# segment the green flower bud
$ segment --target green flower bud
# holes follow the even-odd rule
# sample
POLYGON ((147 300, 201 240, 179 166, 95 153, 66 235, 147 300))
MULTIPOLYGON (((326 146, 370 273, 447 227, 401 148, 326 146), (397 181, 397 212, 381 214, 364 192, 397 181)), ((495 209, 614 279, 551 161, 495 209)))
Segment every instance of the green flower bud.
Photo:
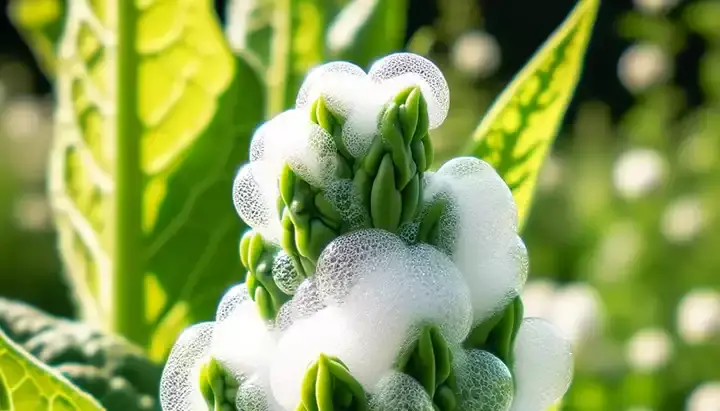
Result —
POLYGON ((456 388, 453 372, 453 362, 451 350, 446 341, 436 326, 426 326, 421 331, 419 336, 414 345, 408 352, 398 368, 418 381, 432 399, 437 411, 452 411, 456 409, 457 403, 454 392, 456 388))
POLYGON ((386 106, 380 120, 379 136, 374 140, 368 152, 361 160, 356 172, 354 182, 359 192, 365 194, 366 205, 370 212, 372 227, 384 229, 391 232, 397 232, 401 224, 414 220, 422 198, 422 173, 429 168, 432 157, 432 147, 429 142, 427 104, 419 87, 409 87, 397 94, 386 106))
POLYGON ((499 358, 511 369, 513 361, 512 355, 514 342, 524 315, 524 308, 521 298, 518 296, 502 311, 475 327, 463 344, 464 348, 469 348, 479 349, 490 352, 499 358))
POLYGON ((199 374, 199 388, 208 406, 208 411, 235 411, 235 398, 238 388, 238 384, 235 378, 225 371, 223 367, 214 359, 211 359, 201 367, 199 374))
POLYGON ((303 380, 301 391, 301 403, 297 406, 297 411, 368 411, 368 402, 365 392, 362 387, 350 373, 348 369, 339 359, 321 354, 317 360, 309 367, 303 380))
POLYGON ((273 271, 277 257, 281 250, 277 247, 265 241, 261 234, 249 229, 244 235, 240 244, 241 261, 247 271, 246 285, 250 296, 256 304, 262 317, 266 319, 274 319, 281 306, 290 299, 290 295, 282 291, 276 284, 273 271))

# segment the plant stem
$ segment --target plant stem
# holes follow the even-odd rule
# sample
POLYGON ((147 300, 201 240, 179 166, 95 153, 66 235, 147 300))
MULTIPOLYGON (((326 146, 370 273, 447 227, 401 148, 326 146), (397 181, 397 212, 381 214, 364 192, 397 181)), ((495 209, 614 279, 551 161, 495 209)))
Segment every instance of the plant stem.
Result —
POLYGON ((116 128, 115 145, 115 170, 116 192, 114 198, 114 249, 112 274, 113 288, 113 297, 111 318, 112 330, 135 342, 144 346, 149 339, 144 326, 144 267, 141 250, 142 238, 142 189, 143 179, 140 164, 140 140, 142 133, 137 107, 139 97, 138 90, 138 65, 135 47, 137 39, 137 11, 133 1, 123 0, 111 0, 115 7, 109 10, 117 10, 117 43, 115 67, 116 128))

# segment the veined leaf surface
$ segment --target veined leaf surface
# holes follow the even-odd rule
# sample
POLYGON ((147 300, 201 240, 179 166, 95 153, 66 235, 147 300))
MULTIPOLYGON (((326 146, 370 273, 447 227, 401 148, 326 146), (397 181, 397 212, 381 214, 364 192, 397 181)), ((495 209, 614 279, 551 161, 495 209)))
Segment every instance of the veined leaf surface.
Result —
POLYGON ((95 399, 75 386, 65 378, 40 362, 10 340, 4 332, 0 329, 0 411, 22 411, 26 410, 43 411, 100 411, 105 410, 95 399))
POLYGON ((227 33, 234 51, 248 54, 256 61, 261 70, 268 90, 267 109, 268 117, 294 106, 297 92, 308 70, 324 61, 326 56, 326 27, 336 8, 335 3, 329 0, 233 0, 228 4, 227 33))
POLYGON ((376 60, 388 54, 399 51, 403 46, 406 24, 407 0, 353 0, 345 7, 335 19, 329 29, 328 36, 328 44, 329 54, 332 59, 350 61, 366 69, 376 60))
POLYGON ((55 77, 57 48, 62 33, 66 14, 68 0, 11 0, 8 12, 10 19, 30 46, 41 68, 48 77, 55 77))
POLYGON ((538 174, 561 125, 568 106, 574 94, 584 63, 584 59, 599 5, 600 0, 580 0, 565 22, 557 29, 498 98, 473 134, 473 143, 470 152, 493 165, 512 190, 518 208, 520 227, 528 216, 538 174))
POLYGON ((249 137, 262 118, 263 95, 261 83, 249 65, 232 55, 221 31, 210 0, 159 1, 76 0, 69 3, 67 23, 59 51, 57 87, 56 133, 50 161, 50 196, 58 228, 61 253, 84 318, 150 348, 151 357, 161 360, 180 331, 188 323, 211 317, 222 291, 243 276, 237 248, 243 225, 235 213, 231 199, 232 180, 239 164, 246 160, 249 137))

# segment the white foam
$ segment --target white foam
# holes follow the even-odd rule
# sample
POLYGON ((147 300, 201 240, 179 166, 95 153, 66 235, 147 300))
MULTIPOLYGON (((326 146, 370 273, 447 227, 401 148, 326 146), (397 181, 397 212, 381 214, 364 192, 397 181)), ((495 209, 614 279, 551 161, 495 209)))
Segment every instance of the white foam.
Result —
POLYGON ((218 322, 225 320, 235 308, 244 302, 250 300, 250 297, 245 282, 234 286, 227 290, 225 294, 222 297, 218 305, 216 312, 215 320, 218 322))
POLYGON ((296 100, 296 108, 306 108, 312 105, 321 95, 335 109, 337 114, 346 116, 353 105, 353 95, 360 89, 359 85, 367 76, 363 69, 354 64, 344 61, 334 61, 316 67, 309 72, 298 92, 296 100))
POLYGON ((181 333, 170 353, 162 374, 160 384, 160 401, 163 411, 207 411, 207 406, 199 388, 199 369, 209 358, 209 350, 214 328, 214 322, 204 322, 189 327, 181 333))
POLYGON ((302 381, 308 368, 321 354, 336 355, 352 349, 353 341, 353 331, 341 312, 335 307, 328 307, 308 318, 299 320, 287 329, 279 341, 276 354, 273 359, 270 371, 270 382, 275 400, 287 410, 291 410, 296 407, 300 400, 302 381))
POLYGON ((253 301, 246 301, 241 304, 224 320, 216 324, 211 350, 212 355, 227 371, 236 376, 243 375, 254 375, 267 376, 269 365, 275 350, 277 336, 271 330, 268 323, 260 317, 257 307, 253 301))
POLYGON ((511 406, 514 388, 512 376, 509 369, 499 358, 488 352, 480 350, 474 349, 470 350, 455 350, 453 359, 457 386, 458 399, 458 410, 484 411, 507 411, 511 406))
POLYGON ((428 104, 429 125, 430 129, 438 128, 445 119, 449 110, 449 88, 447 82, 439 68, 431 61, 421 56, 410 53, 395 53, 382 58, 373 64, 368 73, 369 77, 385 87, 387 95, 393 95, 405 87, 416 85, 419 86, 428 104))
POLYGON ((263 381, 257 376, 253 376, 240 385, 236 395, 235 404, 237 410, 246 411, 287 411, 278 404, 270 394, 267 386, 267 382, 263 381))
POLYGON ((443 197, 451 199, 448 212, 440 219, 440 249, 451 251, 452 259, 463 274, 471 292, 475 323, 481 322, 502 309, 520 292, 526 280, 528 267, 527 250, 517 234, 517 211, 509 188, 493 168, 482 160, 471 157, 460 157, 449 161, 434 174, 428 177, 429 182, 425 192, 425 201, 430 202, 443 197))
POLYGON ((354 285, 362 278, 382 267, 387 267, 391 264, 401 262, 405 257, 406 247, 398 237, 386 231, 371 229, 366 229, 349 233, 337 238, 326 246, 317 263, 315 277, 321 299, 338 303, 344 300, 354 285))
POLYGON ((515 341, 513 374, 516 382, 515 398, 511 410, 516 411, 541 411, 546 409, 565 394, 569 387, 572 376, 573 363, 571 345, 554 325, 540 318, 525 318, 522 323, 515 341))
POLYGON ((236 211, 245 223, 258 232, 268 241, 279 243, 282 232, 276 205, 277 201, 277 176, 262 160, 246 164, 238 171, 233 184, 233 200, 236 211))
POLYGON ((377 385, 373 390, 373 394, 370 401, 370 411, 434 411, 432 400, 424 389, 415 379, 401 372, 391 372, 386 375, 377 385))

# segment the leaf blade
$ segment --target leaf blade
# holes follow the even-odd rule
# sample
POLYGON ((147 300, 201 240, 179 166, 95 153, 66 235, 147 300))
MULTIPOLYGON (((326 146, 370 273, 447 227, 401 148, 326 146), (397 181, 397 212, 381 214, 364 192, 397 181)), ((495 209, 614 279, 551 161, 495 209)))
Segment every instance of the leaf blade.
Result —
POLYGON ((100 411, 105 410, 92 396, 82 391, 65 378, 37 360, 9 339, 4 332, 0 329, 0 409, 12 411, 30 409, 37 410, 100 411))
POLYGON ((151 349, 152 359, 163 359, 177 334, 187 325, 213 315, 217 299, 225 289, 243 276, 237 248, 238 234, 244 226, 235 213, 230 194, 236 167, 246 159, 250 136, 256 124, 262 120, 264 100, 261 80, 242 56, 234 57, 226 43, 210 0, 191 0, 183 2, 144 3, 118 2, 117 14, 102 10, 100 2, 71 2, 68 27, 61 47, 58 95, 57 132, 51 158, 51 198, 60 234, 60 249, 85 318, 151 349))
POLYGON ((501 94, 472 134, 472 142, 469 152, 489 162, 498 172, 510 187, 518 207, 519 227, 523 226, 529 211, 535 184, 542 164, 557 134, 580 77, 584 63, 584 58, 601 0, 580 0, 568 17, 541 47, 527 64, 501 94))

